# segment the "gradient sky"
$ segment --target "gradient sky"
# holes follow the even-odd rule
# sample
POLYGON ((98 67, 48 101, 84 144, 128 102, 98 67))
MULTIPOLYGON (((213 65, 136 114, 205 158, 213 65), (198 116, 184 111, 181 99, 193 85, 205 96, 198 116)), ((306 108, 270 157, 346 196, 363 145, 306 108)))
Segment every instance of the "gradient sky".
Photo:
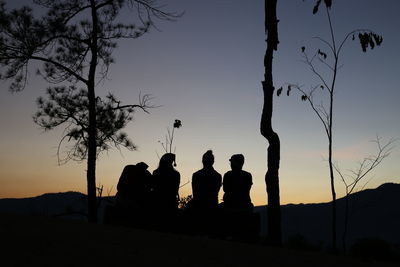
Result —
MULTIPOLYGON (((253 174, 252 200, 258 206, 266 203, 265 181, 267 141, 258 133, 262 104, 263 59, 265 48, 263 0, 184 0, 165 0, 168 10, 186 12, 177 22, 157 22, 160 32, 154 29, 140 39, 121 41, 114 53, 116 64, 111 66, 107 80, 101 82, 96 90, 100 96, 110 91, 126 103, 137 103, 139 94, 151 94, 155 97, 153 104, 162 106, 145 114, 139 111, 135 115, 135 119, 125 130, 138 147, 138 151, 114 150, 100 156, 97 167, 97 184, 104 185, 105 195, 113 195, 120 173, 125 165, 145 161, 153 171, 158 166, 158 155, 164 151, 158 141, 164 139, 167 127, 171 127, 174 119, 182 120, 183 127, 177 130, 175 135, 178 170, 181 174, 181 184, 190 181, 192 173, 201 168, 201 156, 207 149, 213 149, 216 159, 215 168, 222 174, 230 169, 228 160, 232 154, 243 153, 246 159, 244 168, 253 174)), ((341 59, 342 66, 338 75, 334 124, 334 156, 344 169, 354 167, 359 160, 375 151, 371 141, 377 134, 385 139, 400 137, 400 89, 399 16, 400 0, 338 0, 333 3, 332 18, 338 40, 353 29, 366 28, 384 35, 383 45, 367 53, 362 52, 357 41, 346 43, 341 59)), ((45 132, 32 122, 32 116, 36 110, 35 98, 44 94, 47 84, 32 71, 28 85, 23 92, 10 94, 6 82, 0 82, 0 198, 33 196, 49 192, 77 191, 86 192, 86 163, 71 162, 58 167, 56 153, 58 143, 62 135, 62 128, 55 131, 45 132)), ((281 159, 280 178, 282 203, 304 203, 329 201, 330 195, 327 156, 327 139, 317 118, 306 103, 300 101, 298 94, 294 93, 289 98, 285 95, 274 99, 273 125, 281 139, 281 159)), ((316 81, 306 66, 301 61, 300 47, 304 45, 311 50, 322 46, 312 36, 328 37, 327 21, 323 12, 312 16, 313 1, 279 0, 277 14, 280 21, 278 26, 280 43, 274 59, 274 82, 277 88, 289 82, 309 86, 316 81)), ((365 182, 372 178, 366 188, 373 188, 385 182, 400 182, 399 168, 400 149, 396 148, 365 182)), ((189 184, 180 189, 181 197, 192 192, 189 184)), ((343 185, 337 180, 338 197, 343 196, 343 185)), ((5 1, 15 6, 29 1, 5 1)))

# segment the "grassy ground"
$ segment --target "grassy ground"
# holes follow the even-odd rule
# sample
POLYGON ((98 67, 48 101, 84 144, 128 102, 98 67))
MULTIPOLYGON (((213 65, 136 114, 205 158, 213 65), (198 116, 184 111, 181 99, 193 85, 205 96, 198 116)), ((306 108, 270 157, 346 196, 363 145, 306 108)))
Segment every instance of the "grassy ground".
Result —
POLYGON ((81 222, 74 222, 42 217, 31 217, 1 214, 0 219, 0 266, 142 266, 266 266, 270 267, 279 266, 396 266, 394 265, 370 262, 363 262, 349 258, 318 253, 306 252, 226 241, 210 239, 205 237, 194 237, 138 230, 129 228, 101 225, 93 225, 81 222))

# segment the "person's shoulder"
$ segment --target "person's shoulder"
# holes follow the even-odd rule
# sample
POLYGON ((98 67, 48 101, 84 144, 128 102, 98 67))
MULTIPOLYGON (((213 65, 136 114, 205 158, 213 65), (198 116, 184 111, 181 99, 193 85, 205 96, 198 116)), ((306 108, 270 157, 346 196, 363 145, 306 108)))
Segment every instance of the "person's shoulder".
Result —
POLYGON ((244 176, 251 178, 252 178, 252 177, 251 173, 246 171, 242 170, 243 177, 244 176))
POLYGON ((199 178, 201 175, 201 170, 197 171, 192 174, 192 181, 194 180, 198 180, 201 178, 199 178))
POLYGON ((175 173, 173 174, 180 177, 180 174, 175 168, 174 170, 173 168, 172 173, 175 173))
POLYGON ((192 176, 195 177, 193 176, 198 176, 202 174, 202 170, 203 169, 199 170, 195 172, 194 172, 192 176))
POLYGON ((228 177, 233 175, 233 174, 232 170, 227 171, 224 175, 224 177, 228 177))
POLYGON ((212 172, 215 176, 222 177, 220 173, 214 169, 213 170, 212 172))

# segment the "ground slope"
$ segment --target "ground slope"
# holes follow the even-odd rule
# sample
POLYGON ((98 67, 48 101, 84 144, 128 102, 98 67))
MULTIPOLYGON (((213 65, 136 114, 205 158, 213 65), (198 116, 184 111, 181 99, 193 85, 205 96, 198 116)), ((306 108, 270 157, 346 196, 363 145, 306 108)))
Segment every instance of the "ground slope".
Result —
POLYGON ((1 249, 0 266, 180 266, 290 266, 393 266, 379 263, 367 262, 361 262, 348 258, 317 253, 296 251, 279 248, 274 248, 258 245, 253 245, 220 240, 215 240, 204 237, 196 237, 184 236, 103 225, 94 225, 77 221, 67 221, 51 218, 0 214, 1 249))

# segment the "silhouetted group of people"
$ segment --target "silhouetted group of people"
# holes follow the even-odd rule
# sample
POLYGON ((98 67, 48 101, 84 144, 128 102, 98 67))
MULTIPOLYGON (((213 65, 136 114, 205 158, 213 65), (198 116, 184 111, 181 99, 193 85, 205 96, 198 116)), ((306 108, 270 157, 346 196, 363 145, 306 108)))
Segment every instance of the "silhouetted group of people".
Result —
POLYGON ((190 218, 188 223, 200 225, 209 232, 212 225, 221 218, 220 214, 237 214, 252 213, 253 207, 250 196, 250 191, 252 184, 252 175, 242 169, 245 160, 243 154, 235 154, 230 159, 231 170, 226 173, 223 177, 213 168, 214 158, 212 151, 208 150, 202 157, 203 168, 192 175, 192 198, 186 206, 185 211, 178 211, 179 199, 180 174, 174 167, 176 163, 175 154, 167 153, 161 157, 158 168, 151 174, 146 163, 141 162, 134 165, 127 165, 122 173, 117 186, 116 207, 126 218, 130 218, 135 225, 156 228, 160 225, 170 227, 176 223, 176 217, 185 212, 186 219, 190 218), (218 202, 218 196, 222 186, 224 192, 222 204, 218 202))
POLYGON ((127 212, 137 210, 157 208, 163 211, 172 211, 177 209, 179 196, 178 193, 180 182, 180 173, 174 169, 173 165, 175 161, 175 155, 171 153, 167 153, 162 156, 160 160, 159 166, 152 174, 147 170, 148 166, 145 162, 141 162, 134 165, 126 165, 121 175, 117 186, 116 205, 127 212))
POLYGON ((233 170, 226 172, 222 180, 221 174, 214 170, 213 166, 214 162, 214 156, 210 150, 204 154, 202 159, 203 167, 202 169, 194 173, 192 179, 192 189, 193 197, 192 204, 193 208, 203 211, 211 211, 218 208, 218 197, 219 191, 222 185, 224 193, 223 201, 220 205, 223 209, 234 211, 251 211, 253 207, 250 197, 250 191, 252 184, 252 177, 250 173, 243 170, 242 169, 244 162, 244 156, 241 154, 235 154, 230 158, 231 168, 233 170))

